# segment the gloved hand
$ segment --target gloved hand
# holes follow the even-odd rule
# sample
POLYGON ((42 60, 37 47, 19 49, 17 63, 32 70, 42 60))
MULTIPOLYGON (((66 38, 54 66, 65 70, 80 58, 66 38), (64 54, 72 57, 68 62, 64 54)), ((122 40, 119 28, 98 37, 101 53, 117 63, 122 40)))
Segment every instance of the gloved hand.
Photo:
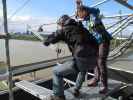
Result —
POLYGON ((48 45, 51 43, 47 42, 42 43, 46 46, 50 46, 48 45))

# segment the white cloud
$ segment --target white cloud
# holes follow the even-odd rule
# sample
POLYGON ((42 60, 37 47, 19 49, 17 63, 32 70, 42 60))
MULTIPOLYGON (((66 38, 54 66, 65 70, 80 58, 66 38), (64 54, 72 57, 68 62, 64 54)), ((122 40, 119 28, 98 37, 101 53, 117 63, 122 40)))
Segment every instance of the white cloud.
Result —
POLYGON ((31 16, 14 16, 14 17, 10 19, 10 21, 15 22, 22 22, 29 21, 31 18, 31 16))
MULTIPOLYGON (((29 25, 33 28, 37 30, 38 27, 43 24, 47 24, 51 23, 56 22, 56 18, 49 17, 45 16, 47 17, 33 17, 26 15, 28 16, 15 16, 7 22, 9 22, 9 31, 25 31, 27 27, 27 25, 29 25)), ((53 25, 48 25, 43 27, 45 31, 54 31, 56 28, 56 24, 51 24, 53 25)))
MULTIPOLYGON (((20 32, 18 31, 23 32, 25 32, 27 28, 27 25, 29 25, 33 28, 37 30, 38 29, 40 25, 44 24, 48 24, 51 23, 56 22, 57 18, 49 17, 46 16, 42 17, 33 17, 29 15, 26 15, 20 16, 17 15, 15 16, 10 19, 8 19, 9 32, 12 32, 10 31, 15 32, 20 32)), ((57 26, 56 28, 57 25, 55 24, 51 24, 53 25, 47 25, 43 27, 45 32, 49 31, 52 32, 56 30, 57 26)), ((0 12, 0 26, 1 24, 2 26, 3 20, 1 13, 1 9, 0 12)), ((0 28, 0 32, 3 32, 3 28, 1 26, 0 28)))
MULTIPOLYGON (((9 32, 12 31, 16 31, 14 32, 19 31, 23 32, 26 31, 27 27, 27 25, 30 25, 32 29, 36 30, 37 32, 37 28, 38 29, 40 25, 44 24, 48 24, 51 23, 56 22, 57 18, 50 17, 44 16, 46 17, 34 17, 27 15, 23 16, 14 16, 12 19, 8 20, 9 24, 9 32)), ((43 28, 46 33, 48 32, 52 32, 56 30, 57 29, 57 25, 55 24, 50 24, 52 25, 47 25, 43 27, 43 28)), ((104 19, 103 21, 105 25, 109 25, 109 26, 118 21, 116 18, 116 20, 112 19, 114 20, 110 19, 104 19)), ((131 28, 127 28, 128 32, 124 32, 124 33, 128 33, 133 32, 133 29, 131 28)))

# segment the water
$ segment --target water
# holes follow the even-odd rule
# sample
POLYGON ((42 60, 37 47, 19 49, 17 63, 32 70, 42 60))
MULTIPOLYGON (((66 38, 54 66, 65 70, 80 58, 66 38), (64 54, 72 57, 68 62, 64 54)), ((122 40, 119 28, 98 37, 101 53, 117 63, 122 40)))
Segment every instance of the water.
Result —
MULTIPOLYGON (((46 47, 40 42, 27 41, 19 40, 10 40, 10 53, 11 65, 14 66, 25 64, 29 64, 30 63, 42 61, 52 59, 57 58, 57 53, 55 52, 56 51, 48 47, 46 47)), ((5 49, 5 45, 4 40, 0 40, 0 61, 4 61, 6 60, 5 49)), ((63 51, 60 56, 61 56, 61 57, 70 55, 70 53, 66 45, 62 44, 60 44, 59 47, 63 49, 63 51)))
MULTIPOLYGON (((27 64, 31 63, 36 62, 47 60, 57 58, 57 54, 54 50, 49 47, 45 47, 41 42, 25 41, 21 40, 10 40, 10 51, 11 65, 14 66, 18 65, 27 64)), ((4 61, 6 60, 5 49, 5 42, 4 40, 0 40, 0 61, 4 61)), ((63 49, 63 51, 60 56, 61 56, 61 57, 70 55, 70 53, 66 45, 62 44, 60 44, 59 47, 63 49)), ((132 59, 133 61, 133 53, 130 53, 126 58, 131 60, 132 59)))
POLYGON ((129 58, 127 59, 133 60, 133 53, 127 57, 129 58))

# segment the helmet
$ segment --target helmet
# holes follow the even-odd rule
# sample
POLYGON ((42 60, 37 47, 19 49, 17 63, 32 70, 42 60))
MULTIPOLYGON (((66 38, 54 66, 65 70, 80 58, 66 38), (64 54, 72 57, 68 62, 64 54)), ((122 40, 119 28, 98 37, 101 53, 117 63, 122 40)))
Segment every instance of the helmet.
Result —
POLYGON ((63 15, 58 19, 57 24, 62 25, 64 25, 66 21, 70 19, 71 18, 67 15, 63 15))

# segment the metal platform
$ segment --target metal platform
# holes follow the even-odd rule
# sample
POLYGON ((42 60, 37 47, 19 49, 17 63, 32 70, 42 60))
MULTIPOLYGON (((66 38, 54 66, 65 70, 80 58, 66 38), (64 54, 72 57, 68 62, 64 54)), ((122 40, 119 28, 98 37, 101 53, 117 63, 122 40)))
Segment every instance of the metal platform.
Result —
MULTIPOLYGON (((73 89, 73 87, 70 88, 66 90, 65 91, 66 100, 101 100, 106 97, 104 96, 106 95, 100 95, 98 92, 101 87, 100 86, 99 84, 97 87, 87 87, 86 82, 84 82, 84 83, 81 90, 80 89, 81 95, 77 98, 75 98, 72 93, 73 89)), ((44 87, 39 86, 33 83, 26 81, 19 81, 21 82, 17 82, 16 85, 18 87, 31 94, 36 97, 40 98, 42 100, 49 100, 49 96, 52 95, 52 90, 47 89, 44 87)), ((109 80, 109 93, 116 88, 121 85, 121 82, 112 80, 109 80)), ((107 99, 104 100, 116 100, 110 97, 107 99)))
MULTIPOLYGON (((80 95, 78 98, 75 98, 72 94, 73 88, 71 88, 67 90, 65 90, 65 93, 67 100, 103 100, 103 99, 108 100, 116 100, 111 97, 109 97, 106 99, 106 96, 104 95, 99 94, 99 91, 101 87, 100 84, 96 87, 89 87, 85 84, 87 83, 84 83, 80 91, 81 94, 80 95)), ((117 81, 111 80, 109 80, 109 92, 110 94, 111 90, 113 90, 119 86, 121 85, 121 83, 117 81)))
POLYGON ((47 99, 52 93, 52 91, 50 90, 35 84, 27 81, 21 81, 17 83, 15 83, 16 86, 31 94, 36 97, 40 98, 42 100, 47 100, 47 99))

